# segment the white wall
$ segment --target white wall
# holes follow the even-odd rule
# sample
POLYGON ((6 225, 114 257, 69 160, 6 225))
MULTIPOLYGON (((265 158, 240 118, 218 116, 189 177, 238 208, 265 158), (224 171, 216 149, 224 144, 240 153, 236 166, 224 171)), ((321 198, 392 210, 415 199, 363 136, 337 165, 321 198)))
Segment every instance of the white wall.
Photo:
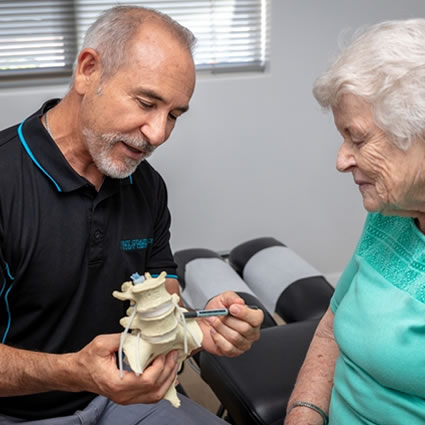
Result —
MULTIPOLYGON (((349 258, 359 235, 365 215, 361 203, 361 198, 349 175, 339 175, 335 170, 335 157, 340 140, 329 115, 323 113, 313 99, 311 89, 315 77, 324 70, 337 49, 337 41, 342 31, 382 20, 425 16, 425 1, 419 0, 272 0, 272 27, 271 68, 266 74, 252 75, 200 76, 190 111, 179 123, 172 137, 150 160, 162 174, 168 183, 170 206, 173 215, 172 242, 174 250, 196 247, 225 250, 251 238, 263 236, 272 236, 284 242, 326 274, 339 273, 349 258)), ((1 127, 17 122, 47 98, 62 95, 67 87, 40 87, 32 89, 0 89, 1 127)))

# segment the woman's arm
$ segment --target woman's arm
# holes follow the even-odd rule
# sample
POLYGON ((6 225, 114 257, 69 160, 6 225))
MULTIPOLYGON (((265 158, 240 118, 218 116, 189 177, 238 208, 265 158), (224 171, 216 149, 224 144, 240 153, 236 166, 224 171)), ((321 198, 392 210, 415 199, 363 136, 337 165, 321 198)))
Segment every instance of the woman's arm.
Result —
POLYGON ((329 308, 318 325, 302 367, 298 375, 295 387, 289 400, 287 414, 284 425, 321 425, 324 421, 319 413, 308 407, 300 406, 290 409, 293 404, 300 401, 311 403, 318 407, 328 414, 330 398, 333 383, 333 379, 336 360, 339 354, 339 350, 334 338, 333 329, 334 314, 329 308))

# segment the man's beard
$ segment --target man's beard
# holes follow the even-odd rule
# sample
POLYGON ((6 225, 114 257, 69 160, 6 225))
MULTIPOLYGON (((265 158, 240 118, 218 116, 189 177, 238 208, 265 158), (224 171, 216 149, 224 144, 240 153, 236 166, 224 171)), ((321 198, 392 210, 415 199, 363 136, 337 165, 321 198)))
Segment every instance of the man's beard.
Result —
POLYGON ((140 136, 134 136, 124 133, 107 133, 98 135, 93 131, 87 128, 83 128, 83 133, 86 139, 87 147, 90 154, 96 166, 102 174, 113 178, 122 179, 127 177, 133 173, 141 162, 152 154, 155 147, 140 136), (113 148, 118 142, 123 142, 131 147, 144 152, 143 158, 137 160, 128 157, 112 160, 111 153, 113 148))

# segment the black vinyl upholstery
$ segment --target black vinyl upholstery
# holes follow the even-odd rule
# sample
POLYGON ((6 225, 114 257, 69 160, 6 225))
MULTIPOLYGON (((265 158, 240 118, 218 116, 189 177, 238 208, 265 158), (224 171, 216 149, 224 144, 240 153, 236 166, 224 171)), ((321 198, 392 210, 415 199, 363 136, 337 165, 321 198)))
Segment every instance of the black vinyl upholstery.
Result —
POLYGON ((198 293, 209 285, 213 287, 219 284, 226 289, 245 287, 247 291, 234 289, 244 300, 247 305, 255 305, 263 310, 265 319, 261 331, 261 337, 247 353, 235 358, 218 357, 202 350, 195 358, 200 367, 201 376, 211 388, 227 412, 230 422, 235 425, 282 425, 286 412, 286 406, 295 383, 296 377, 304 359, 318 322, 327 309, 334 290, 327 280, 304 260, 282 243, 271 237, 264 237, 245 242, 232 249, 226 261, 218 254, 211 250, 201 249, 184 250, 175 253, 175 259, 178 266, 179 281, 183 289, 183 295, 192 291, 198 293), (258 258, 265 259, 260 263, 256 263, 254 271, 262 272, 247 275, 247 264, 258 258), (287 324, 278 326, 273 316, 275 312, 283 318, 287 324), (201 265, 205 258, 221 258, 223 263, 212 260, 210 266, 201 265), (223 273, 223 267, 231 269, 234 275, 223 273), (270 267, 279 271, 274 274, 269 273, 270 267), (189 268, 192 272, 190 279, 187 275, 189 268), (193 275, 194 266, 199 273, 193 275), (259 294, 266 295, 261 300, 259 294))
POLYGON ((203 351, 199 359, 202 378, 207 382, 224 406, 235 424, 240 425, 281 425, 285 416, 287 403, 295 383, 296 377, 301 366, 318 322, 316 320, 299 322, 281 326, 270 327, 261 330, 261 338, 248 352, 236 358, 228 358, 216 356, 203 351))
POLYGON ((330 299, 333 295, 334 289, 323 276, 314 276, 302 279, 294 282, 284 290, 278 299, 276 305, 276 312, 288 323, 300 321, 317 319, 321 318, 328 307, 330 299))

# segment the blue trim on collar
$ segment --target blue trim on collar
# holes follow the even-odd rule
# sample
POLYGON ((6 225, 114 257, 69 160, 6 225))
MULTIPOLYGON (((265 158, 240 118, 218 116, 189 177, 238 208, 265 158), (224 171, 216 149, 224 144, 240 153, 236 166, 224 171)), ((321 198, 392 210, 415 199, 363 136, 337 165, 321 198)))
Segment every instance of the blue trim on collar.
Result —
MULTIPOLYGON (((5 266, 8 277, 12 280, 14 280, 14 277, 11 275, 10 270, 8 263, 5 263, 5 266)), ((1 297, 1 293, 0 291, 0 295, 1 297)))
POLYGON ((25 121, 25 120, 19 125, 18 130, 18 134, 21 142, 24 148, 31 159, 38 168, 53 182, 58 192, 62 192, 61 188, 58 184, 39 163, 33 154, 26 141, 23 135, 22 128, 25 121))
POLYGON ((129 179, 130 184, 133 184, 133 176, 131 175, 128 177, 129 179))

